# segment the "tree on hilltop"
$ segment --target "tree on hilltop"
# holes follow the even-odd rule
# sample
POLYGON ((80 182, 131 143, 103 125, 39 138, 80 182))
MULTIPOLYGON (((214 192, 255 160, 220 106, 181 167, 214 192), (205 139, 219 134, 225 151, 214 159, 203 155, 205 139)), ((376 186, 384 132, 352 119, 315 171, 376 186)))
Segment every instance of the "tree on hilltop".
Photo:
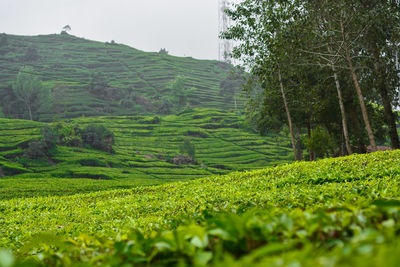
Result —
POLYGON ((62 29, 62 30, 61 34, 67 34, 70 30, 71 32, 71 26, 69 25, 65 25, 62 29))
POLYGON ((160 54, 163 54, 168 55, 169 54, 169 50, 168 52, 165 48, 161 48, 159 51, 160 54))

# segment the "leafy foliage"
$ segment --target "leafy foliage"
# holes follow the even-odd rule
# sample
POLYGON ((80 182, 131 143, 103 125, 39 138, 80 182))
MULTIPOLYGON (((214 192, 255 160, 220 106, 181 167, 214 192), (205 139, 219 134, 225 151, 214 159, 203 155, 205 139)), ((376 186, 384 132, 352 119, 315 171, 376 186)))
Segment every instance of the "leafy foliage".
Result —
POLYGON ((28 143, 28 147, 25 152, 24 155, 29 158, 34 159, 39 159, 44 157, 49 156, 49 152, 56 147, 57 144, 59 144, 60 137, 56 129, 48 126, 46 126, 42 128, 40 132, 41 136, 38 138, 33 139, 28 143))
MULTIPOLYGON (((220 34, 222 38, 235 41, 232 57, 239 59, 245 69, 249 71, 249 78, 246 87, 249 115, 261 133, 275 129, 280 129, 285 123, 289 127, 293 150, 299 142, 294 136, 303 129, 309 130, 324 127, 334 141, 331 155, 343 155, 349 152, 365 153, 367 142, 376 151, 376 144, 386 144, 385 138, 389 137, 392 148, 400 148, 399 137, 396 130, 396 121, 393 111, 398 103, 397 99, 399 78, 395 60, 400 40, 398 32, 400 8, 399 2, 387 1, 374 1, 370 2, 341 0, 335 1, 273 1, 245 0, 230 7, 225 11, 232 21, 232 26, 220 34), (367 107, 372 103, 384 106, 379 119, 374 109, 367 107)), ((299 155, 297 159, 303 158, 299 155)))
POLYGON ((44 86, 42 84, 38 77, 33 74, 33 68, 29 67, 24 67, 20 69, 20 70, 12 87, 13 92, 16 98, 24 105, 29 116, 28 119, 33 120, 34 116, 37 117, 37 114, 40 107, 47 103, 48 93, 44 86))
POLYGON ((179 148, 181 154, 187 154, 189 156, 193 159, 195 158, 195 152, 196 152, 194 144, 193 144, 189 138, 185 138, 179 148))
POLYGON ((188 85, 187 81, 187 77, 180 75, 179 74, 176 78, 169 83, 168 88, 171 92, 172 97, 170 100, 172 103, 176 105, 177 109, 178 112, 182 110, 188 102, 188 99, 195 90, 195 88, 189 88, 188 85))
POLYGON ((41 129, 39 138, 32 139, 28 144, 28 147, 24 154, 29 158, 34 159, 38 159, 46 156, 50 156, 49 152, 57 147, 57 145, 61 145, 75 147, 81 147, 82 145, 86 145, 92 148, 108 152, 114 152, 112 147, 114 143, 114 134, 103 125, 89 125, 82 131, 77 125, 62 123, 58 123, 54 126, 45 126, 41 129))
POLYGON ((82 132, 82 139, 85 144, 87 144, 96 149, 102 150, 108 152, 113 152, 112 146, 114 143, 114 134, 104 126, 102 125, 88 125, 82 132))
POLYGON ((310 137, 305 139, 305 144, 309 150, 314 152, 315 153, 319 156, 323 156, 329 153, 334 147, 333 141, 327 130, 320 126, 316 128, 311 130, 311 132, 310 137))
POLYGON ((6 200, 0 203, 2 213, 0 246, 12 248, 17 258, 17 263, 32 259, 39 265, 119 265, 138 266, 175 264, 198 265, 260 266, 273 265, 302 265, 325 266, 327 262, 335 266, 364 266, 377 265, 394 266, 398 260, 399 244, 399 151, 391 151, 324 160, 308 163, 298 163, 251 172, 235 173, 224 176, 206 178, 188 182, 70 196, 6 200))

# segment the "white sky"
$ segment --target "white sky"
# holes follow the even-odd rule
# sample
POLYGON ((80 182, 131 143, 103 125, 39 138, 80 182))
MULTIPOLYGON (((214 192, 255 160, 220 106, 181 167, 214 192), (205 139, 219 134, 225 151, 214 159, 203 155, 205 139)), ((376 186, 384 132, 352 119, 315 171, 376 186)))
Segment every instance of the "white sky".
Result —
POLYGON ((109 41, 114 40, 145 51, 157 51, 161 48, 166 48, 172 55, 183 56, 190 56, 201 59, 217 59, 218 55, 218 0, 0 0, 0 33, 23 35, 31 35, 59 33, 64 25, 70 25, 72 29, 71 34, 88 39, 102 41, 109 41))

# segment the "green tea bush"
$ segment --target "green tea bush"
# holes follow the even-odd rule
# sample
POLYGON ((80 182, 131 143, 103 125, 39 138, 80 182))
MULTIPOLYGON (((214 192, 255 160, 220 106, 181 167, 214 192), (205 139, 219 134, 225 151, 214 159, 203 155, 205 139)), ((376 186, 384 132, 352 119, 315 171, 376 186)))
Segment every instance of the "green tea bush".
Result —
MULTIPOLYGON (((10 248, 14 251, 16 265, 30 259, 40 266, 239 266, 398 266, 400 251, 400 150, 322 160, 315 162, 302 162, 250 172, 234 173, 186 182, 166 184, 160 186, 142 187, 126 190, 117 190, 59 197, 55 196, 0 201, 0 247, 10 248)), ((98 179, 104 178, 106 168, 98 171, 98 179)))
POLYGON ((106 167, 107 165, 106 163, 96 158, 87 158, 83 159, 80 159, 79 162, 82 166, 86 166, 101 167, 106 167))

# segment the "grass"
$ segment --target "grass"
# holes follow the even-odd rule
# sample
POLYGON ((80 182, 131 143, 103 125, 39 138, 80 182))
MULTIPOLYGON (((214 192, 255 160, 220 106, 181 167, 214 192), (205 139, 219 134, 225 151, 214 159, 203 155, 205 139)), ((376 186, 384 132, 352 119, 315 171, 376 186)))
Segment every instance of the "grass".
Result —
POLYGON ((5 200, 0 203, 0 246, 11 248, 18 257, 18 262, 34 257, 36 264, 70 266, 80 264, 122 265, 135 266, 182 264, 186 265, 273 266, 395 266, 399 259, 399 226, 400 150, 309 162, 303 162, 248 172, 238 172, 223 176, 216 176, 184 182, 155 186, 90 193, 70 196, 41 197, 5 200))

